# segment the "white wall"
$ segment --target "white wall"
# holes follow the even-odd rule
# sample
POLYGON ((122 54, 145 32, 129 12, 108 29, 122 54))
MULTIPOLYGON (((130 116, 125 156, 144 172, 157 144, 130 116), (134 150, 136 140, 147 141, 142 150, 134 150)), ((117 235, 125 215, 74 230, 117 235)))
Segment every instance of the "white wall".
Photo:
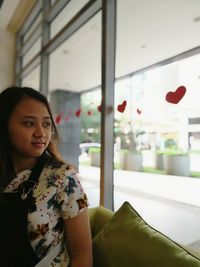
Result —
POLYGON ((14 82, 14 73, 15 55, 15 38, 14 34, 0 27, 0 91, 13 84, 14 82))
MULTIPOLYGON (((15 53, 15 31, 13 30, 16 23, 12 25, 12 29, 9 30, 9 26, 10 22, 13 17, 15 12, 16 12, 17 7, 22 0, 5 0, 0 10, 0 91, 13 84, 14 82, 14 75, 15 53)), ((25 1, 23 0, 23 2, 28 2, 25 0, 25 1)))

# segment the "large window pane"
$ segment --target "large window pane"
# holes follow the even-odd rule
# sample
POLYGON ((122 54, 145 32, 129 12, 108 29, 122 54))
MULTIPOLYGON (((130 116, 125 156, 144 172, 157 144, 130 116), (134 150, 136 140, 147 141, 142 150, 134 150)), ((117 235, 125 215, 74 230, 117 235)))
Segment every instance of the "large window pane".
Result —
POLYGON ((29 64, 27 63, 30 62, 34 57, 35 56, 38 54, 41 49, 41 36, 33 45, 30 49, 24 56, 22 59, 22 65, 23 67, 27 65, 25 64, 29 64))
POLYGON ((98 14, 86 24, 65 42, 56 49, 50 56, 49 84, 49 90, 51 91, 59 88, 71 91, 79 92, 91 89, 101 84, 101 28, 100 24, 102 15, 98 14))
POLYGON ((26 41, 36 29, 36 27, 37 29, 42 20, 42 13, 40 12, 32 24, 28 30, 25 34, 23 38, 23 43, 27 42, 26 41))
POLYGON ((88 1, 89 0, 73 0, 72 2, 71 0, 53 21, 51 24, 50 31, 51 29, 50 38, 52 38, 68 23, 78 12, 88 1))
POLYGON ((99 185, 100 175, 99 160, 97 165, 92 163, 91 156, 92 150, 98 152, 97 158, 100 154, 100 114, 98 107, 101 103, 101 94, 100 90, 101 80, 101 14, 97 14, 61 45, 50 55, 49 60, 50 65, 49 74, 49 86, 50 100, 61 138, 61 150, 65 159, 74 164, 79 170, 84 179, 82 181, 88 195, 91 207, 99 204, 99 185))
POLYGON ((156 63, 191 49, 195 47, 199 46, 199 22, 199 14, 197 11, 200 7, 200 2, 196 0, 187 1, 189 0, 177 0, 159 1, 155 0, 149 1, 143 0, 139 1, 127 0, 122 1, 118 0, 117 3, 117 47, 116 70, 116 76, 119 77, 156 63))
POLYGON ((22 80, 22 86, 29 87, 31 87, 39 91, 40 77, 40 66, 39 66, 36 68, 24 78, 22 80))
POLYGON ((200 65, 200 54, 193 55, 190 50, 199 46, 197 35, 198 27, 196 10, 200 8, 200 3, 196 1, 153 1, 149 2, 143 1, 126 1, 118 1, 116 77, 125 77, 117 81, 115 91, 115 170, 114 178, 115 188, 115 210, 127 199, 151 225, 178 242, 192 246, 200 237, 199 233, 200 229, 198 223, 200 205, 198 199, 198 193, 200 186, 200 171, 198 164, 200 157, 199 147, 200 139, 200 108, 198 103, 200 82, 198 72, 200 65), (183 56, 179 55, 186 52, 183 56), (183 29, 187 31, 187 35, 183 29))

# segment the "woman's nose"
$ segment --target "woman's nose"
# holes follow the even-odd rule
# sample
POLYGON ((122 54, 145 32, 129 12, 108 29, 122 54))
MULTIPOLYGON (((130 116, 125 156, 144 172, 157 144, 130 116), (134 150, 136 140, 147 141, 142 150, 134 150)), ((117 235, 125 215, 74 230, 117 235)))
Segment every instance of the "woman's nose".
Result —
POLYGON ((46 135, 44 130, 42 126, 41 125, 37 125, 39 126, 36 126, 34 134, 36 137, 44 137, 46 135))

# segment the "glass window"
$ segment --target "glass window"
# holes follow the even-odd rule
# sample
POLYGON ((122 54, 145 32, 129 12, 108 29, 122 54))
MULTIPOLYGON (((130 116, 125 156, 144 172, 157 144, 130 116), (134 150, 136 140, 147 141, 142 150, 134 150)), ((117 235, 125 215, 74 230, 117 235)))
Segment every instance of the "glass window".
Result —
POLYGON ((38 38, 38 39, 28 51, 24 56, 22 59, 22 65, 23 67, 27 65, 25 64, 28 64, 34 57, 34 56, 38 55, 36 54, 39 53, 41 49, 41 37, 38 38))
POLYGON ((97 206, 99 203, 99 197, 100 163, 99 159, 100 153, 100 114, 98 107, 101 103, 101 90, 96 88, 101 88, 101 13, 98 13, 78 30, 52 53, 49 58, 49 85, 50 101, 61 139, 61 150, 64 158, 75 165, 79 170, 84 179, 82 182, 90 201, 90 206, 97 206), (97 163, 93 163, 93 155, 96 151, 97 163), (90 89, 97 89, 94 91, 90 89))
POLYGON ((28 30, 25 34, 23 38, 23 42, 24 44, 27 40, 39 25, 41 23, 42 19, 42 13, 40 12, 32 24, 28 30))
POLYGON ((51 0, 51 5, 53 5, 59 0, 51 0))
POLYGON ((199 46, 199 41, 198 37, 199 29, 198 17, 199 15, 197 11, 200 7, 200 2, 195 0, 187 1, 176 0, 162 1, 153 0, 149 1, 144 0, 138 1, 127 0, 123 1, 117 0, 117 41, 116 76, 120 77, 174 56, 191 49, 199 46))
POLYGON ((61 12, 53 21, 51 24, 50 29, 50 38, 52 38, 68 23, 80 10, 89 0, 73 0, 75 1, 70 1, 61 12))
POLYGON ((96 16, 92 18, 89 22, 82 27, 73 35, 66 41, 61 45, 50 55, 49 84, 49 90, 62 89, 78 92, 91 89, 101 84, 101 19, 101 15, 97 14, 96 16))
POLYGON ((25 86, 30 87, 31 87, 39 91, 40 85, 40 66, 39 66, 36 68, 24 78, 23 78, 22 82, 22 86, 27 87, 25 86))
POLYGON ((200 187, 200 171, 198 164, 200 157, 199 145, 200 141, 200 108, 198 103, 200 82, 198 71, 200 67, 200 55, 190 56, 190 50, 200 45, 197 36, 198 27, 196 10, 200 8, 200 3, 196 1, 183 1, 181 6, 179 0, 173 1, 153 1, 149 2, 143 1, 138 2, 126 0, 127 1, 117 1, 117 39, 116 74, 117 78, 122 77, 116 82, 115 93, 115 167, 114 180, 115 188, 114 197, 116 210, 125 201, 129 201, 148 223, 176 241, 186 245, 191 245, 200 237, 199 232, 200 228, 197 224, 199 205, 197 192, 200 187), (184 57, 179 55, 185 51, 184 57), (186 233, 186 228, 191 230, 186 233), (196 206, 196 212, 192 207, 196 206), (187 28, 187 35, 184 33, 187 28))

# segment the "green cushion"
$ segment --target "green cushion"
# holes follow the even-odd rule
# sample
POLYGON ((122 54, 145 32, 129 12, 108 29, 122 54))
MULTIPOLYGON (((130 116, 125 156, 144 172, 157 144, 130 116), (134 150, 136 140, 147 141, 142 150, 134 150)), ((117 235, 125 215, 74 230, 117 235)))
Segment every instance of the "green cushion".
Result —
POLYGON ((112 217, 109 221, 97 235, 93 240, 93 247, 94 267, 200 267, 200 260, 180 246, 147 224, 127 201, 122 206, 112 217))
POLYGON ((98 206, 98 207, 91 208, 89 209, 90 223, 91 231, 93 239, 102 229, 106 223, 110 220, 114 213, 110 210, 102 206, 98 206))

